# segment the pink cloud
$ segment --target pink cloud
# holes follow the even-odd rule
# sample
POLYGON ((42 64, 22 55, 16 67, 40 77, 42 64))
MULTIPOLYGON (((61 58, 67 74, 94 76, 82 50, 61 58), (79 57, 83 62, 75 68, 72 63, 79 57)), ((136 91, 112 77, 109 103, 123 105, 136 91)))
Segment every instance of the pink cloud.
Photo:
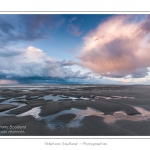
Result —
POLYGON ((14 80, 0 80, 0 85, 3 84, 1 85, 8 84, 18 84, 18 82, 14 80))
POLYGON ((72 24, 69 24, 68 26, 68 30, 67 31, 71 34, 75 36, 80 36, 83 32, 79 30, 81 29, 77 26, 72 24))
POLYGON ((134 74, 140 76, 140 72, 142 76, 146 76, 148 71, 147 67, 150 67, 150 44, 149 40, 150 36, 149 37, 150 29, 150 19, 149 15, 144 21, 137 22, 136 17, 138 16, 130 15, 123 15, 121 16, 117 16, 110 18, 106 21, 98 26, 95 30, 92 31, 84 37, 84 45, 81 52, 79 57, 81 61, 80 63, 81 65, 90 69, 94 72, 106 76, 119 77, 123 77, 130 74, 134 76, 134 74))

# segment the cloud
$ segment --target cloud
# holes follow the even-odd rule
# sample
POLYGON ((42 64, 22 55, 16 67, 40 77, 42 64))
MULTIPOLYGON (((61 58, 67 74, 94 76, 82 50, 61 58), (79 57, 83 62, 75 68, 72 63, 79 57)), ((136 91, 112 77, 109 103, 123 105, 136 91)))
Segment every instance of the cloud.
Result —
POLYGON ((82 35, 83 31, 81 31, 79 26, 79 22, 74 23, 76 22, 74 21, 77 21, 77 17, 74 17, 70 19, 69 22, 67 29, 67 31, 71 34, 75 36, 79 36, 82 35), (78 24, 77 25, 77 23, 78 23, 78 24))
POLYGON ((18 55, 22 52, 21 51, 17 49, 13 49, 11 48, 12 49, 8 48, 2 48, 4 49, 0 49, 0 57, 10 57, 18 55))
POLYGON ((71 23, 77 19, 77 17, 74 17, 70 19, 69 22, 71 23))
POLYGON ((70 66, 78 64, 77 63, 71 60, 69 61, 64 60, 62 61, 61 62, 62 66, 70 66))
POLYGON ((71 24, 69 24, 68 27, 67 31, 71 34, 75 36, 79 36, 82 35, 83 31, 80 31, 80 29, 77 25, 71 24))
POLYGON ((14 80, 0 80, 0 85, 11 84, 18 84, 18 82, 14 80))
POLYGON ((87 34, 84 38, 84 44, 81 52, 79 57, 81 61, 80 62, 81 65, 90 69, 94 72, 100 74, 104 76, 113 77, 117 77, 119 78, 124 77, 130 74, 133 77, 139 77, 143 76, 143 77, 147 75, 149 70, 146 68, 150 66, 150 41, 149 43, 150 37, 150 17, 148 14, 145 20, 137 21, 138 15, 120 15, 112 17, 98 26, 96 29, 87 34))
POLYGON ((72 71, 70 67, 76 63, 72 61, 68 61, 64 60, 63 61, 59 61, 46 55, 43 51, 34 47, 28 47, 27 49, 20 51, 21 52, 17 55, 12 55, 9 57, 4 57, 0 56, 0 79, 20 79, 21 81, 21 78, 36 79, 38 78, 43 79, 62 79, 77 78, 81 79, 88 78, 89 74, 90 73, 85 73, 83 74, 79 71, 72 71))
POLYGON ((50 32, 52 28, 57 28, 61 26, 64 22, 66 20, 59 15, 38 14, 33 14, 27 15, 21 14, 23 15, 0 15, 0 41, 1 47, 4 46, 11 44, 15 43, 13 42, 24 41, 29 41, 39 39, 48 38, 48 35, 50 35, 50 32))
POLYGON ((148 75, 149 69, 145 68, 140 68, 142 69, 139 69, 131 74, 131 77, 134 78, 140 78, 144 77, 148 75))

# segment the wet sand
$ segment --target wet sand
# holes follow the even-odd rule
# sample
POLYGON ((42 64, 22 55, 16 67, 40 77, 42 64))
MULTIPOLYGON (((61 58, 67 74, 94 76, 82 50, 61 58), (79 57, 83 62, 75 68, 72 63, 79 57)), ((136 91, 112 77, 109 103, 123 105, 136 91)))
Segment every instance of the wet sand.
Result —
POLYGON ((14 86, 9 87, 3 86, 0 87, 0 135, 3 136, 12 136, 10 135, 23 136, 46 135, 50 136, 54 135, 59 136, 63 135, 80 136, 95 136, 93 135, 100 136, 104 135, 113 136, 118 136, 116 135, 125 136, 150 135, 150 86, 138 85, 127 86, 115 85, 48 85, 46 86, 18 86, 20 87, 14 86))

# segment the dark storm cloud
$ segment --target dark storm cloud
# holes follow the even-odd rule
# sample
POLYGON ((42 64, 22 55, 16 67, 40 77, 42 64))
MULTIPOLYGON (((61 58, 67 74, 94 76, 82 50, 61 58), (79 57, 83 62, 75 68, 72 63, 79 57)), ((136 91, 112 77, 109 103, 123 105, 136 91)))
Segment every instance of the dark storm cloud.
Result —
POLYGON ((69 79, 71 78, 60 78, 44 77, 20 77, 16 78, 18 77, 10 79, 8 80, 12 81, 16 81, 16 83, 23 84, 38 84, 43 83, 41 84, 45 83, 58 84, 56 83, 63 84, 81 84, 82 82, 86 82, 82 80, 84 79, 74 78, 69 79))

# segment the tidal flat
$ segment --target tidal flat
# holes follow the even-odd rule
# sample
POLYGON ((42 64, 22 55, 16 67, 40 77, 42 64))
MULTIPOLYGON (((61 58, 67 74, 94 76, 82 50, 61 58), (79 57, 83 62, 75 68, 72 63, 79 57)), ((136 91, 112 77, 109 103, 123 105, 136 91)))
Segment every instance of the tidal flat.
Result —
POLYGON ((0 136, 150 136, 150 86, 146 85, 94 85, 89 85, 28 85, 0 86, 0 136), (15 128, 20 126, 24 126, 27 128, 15 128), (13 126, 14 128, 8 128, 13 126))

